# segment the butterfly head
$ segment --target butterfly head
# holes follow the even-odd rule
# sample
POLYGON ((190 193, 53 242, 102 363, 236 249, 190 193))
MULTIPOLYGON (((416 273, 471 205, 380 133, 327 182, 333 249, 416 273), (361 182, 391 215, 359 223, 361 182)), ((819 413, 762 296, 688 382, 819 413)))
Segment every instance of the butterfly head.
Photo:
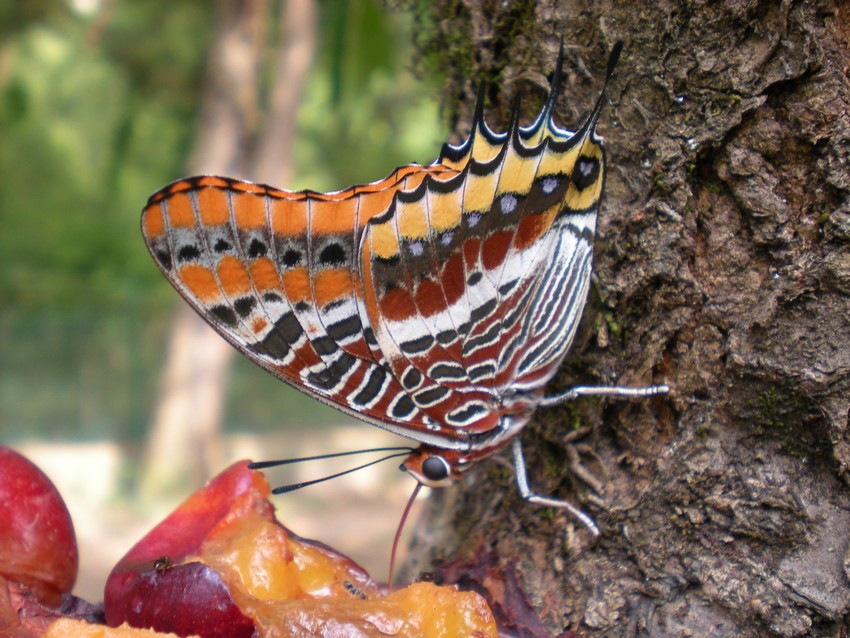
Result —
POLYGON ((456 450, 449 450, 423 445, 411 452, 399 468, 410 473, 420 484, 433 488, 449 486, 455 481, 460 479, 462 474, 471 464, 466 455, 456 450))

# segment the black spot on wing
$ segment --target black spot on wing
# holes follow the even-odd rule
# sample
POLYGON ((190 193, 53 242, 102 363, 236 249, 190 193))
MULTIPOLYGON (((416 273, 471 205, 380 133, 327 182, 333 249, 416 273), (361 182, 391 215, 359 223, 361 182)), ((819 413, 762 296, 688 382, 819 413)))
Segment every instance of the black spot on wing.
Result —
POLYGON ((449 422, 464 423, 468 421, 477 415, 486 411, 483 405, 473 403, 461 408, 456 409, 446 415, 449 422))
POLYGON ((541 176, 535 179, 528 195, 525 210, 541 212, 559 204, 563 199, 569 184, 568 176, 564 174, 551 174, 541 176))
POLYGON ((520 279, 513 279, 500 286, 498 290, 499 295, 503 297, 507 295, 516 285, 520 279))
POLYGON ((233 327, 237 325, 238 321, 237 317, 233 310, 228 306, 218 305, 210 308, 210 313, 217 321, 217 322, 229 327, 233 327))
POLYGON ((249 316, 257 304, 256 298, 252 297, 244 297, 237 299, 234 303, 234 308, 236 312, 240 317, 245 318, 249 316))
POLYGON ((322 336, 311 340, 311 344, 317 353, 321 356, 328 356, 333 354, 339 350, 337 344, 330 338, 326 336, 322 336))
POLYGON ((363 331, 364 337, 366 341, 370 346, 377 347, 378 343, 373 331, 371 327, 366 327, 363 331))
POLYGON ((268 248, 265 243, 256 238, 251 241, 248 250, 248 254, 249 258, 254 259, 259 257, 266 256, 268 252, 268 248))
POLYGON ((180 248, 177 254, 178 262, 182 262, 193 261, 200 257, 200 252, 196 245, 187 245, 180 248))
POLYGON ((478 323, 483 319, 489 317, 494 311, 497 303, 495 299, 492 299, 471 311, 470 316, 471 323, 478 323))
POLYGON ((154 255, 162 270, 167 271, 171 269, 173 264, 170 252, 166 250, 162 249, 154 250, 154 255))
POLYGON ((330 302, 323 306, 321 310, 322 314, 326 314, 336 308, 341 306, 345 304, 349 300, 342 298, 330 302))
POLYGON ((600 161, 596 158, 581 156, 577 161, 572 173, 571 178, 573 185, 580 191, 594 184, 598 179, 600 168, 600 161))
POLYGON ((400 349, 407 354, 415 355, 426 351, 430 348, 434 341, 433 337, 429 335, 424 335, 416 339, 404 342, 400 344, 400 349))
POLYGON ((413 413, 416 407, 410 396, 404 395, 395 403, 390 412, 393 417, 401 419, 408 417, 413 413))
POLYGON ((496 368, 494 364, 489 362, 469 367, 468 374, 470 380, 474 382, 482 378, 493 376, 496 372, 496 368))
POLYGON ((422 381, 423 378, 421 373, 415 368, 410 367, 405 372, 401 380, 403 387, 408 390, 412 390, 418 387, 422 381))
POLYGON ((357 362, 354 357, 342 351, 341 355, 319 372, 308 374, 306 380, 312 385, 327 391, 334 390, 342 378, 357 362))
POLYGON ((451 343, 457 339, 458 335, 456 331, 452 330, 446 330, 437 334, 436 338, 437 342, 442 345, 446 345, 451 343))
POLYGON ((322 266, 344 266, 347 262, 346 253, 342 245, 334 242, 329 244, 322 249, 319 256, 319 261, 322 266))
POLYGON ((466 376, 464 368, 457 364, 451 363, 438 363, 429 368, 428 373, 430 377, 436 381, 448 381, 461 379, 466 376))
POLYGON ((494 322, 487 331, 465 342, 462 349, 465 356, 480 347, 495 343, 498 338, 501 328, 501 324, 498 322, 494 322))
POLYGON ((303 332, 300 324, 295 316, 290 312, 282 315, 267 334, 264 339, 248 346, 248 349, 259 354, 263 354, 277 360, 283 360, 289 352, 290 348, 301 336, 303 332))
POLYGON ((299 340, 303 334, 303 330, 301 325, 296 316, 292 312, 287 312, 276 322, 273 331, 279 333, 288 344, 293 344, 299 340))
POLYGON ((302 258, 302 254, 300 251, 293 249, 287 249, 283 256, 283 265, 288 268, 296 267, 300 262, 302 258))
POLYGON ((262 354, 270 357, 276 360, 283 360, 288 354, 290 349, 289 345, 283 337, 281 333, 272 329, 262 341, 249 345, 248 349, 258 354, 262 354))
POLYGON ((415 401, 421 405, 432 405, 444 399, 449 393, 449 389, 442 386, 434 386, 418 392, 414 395, 415 401))
POLYGON ((358 334, 361 332, 362 328, 361 322, 356 315, 352 315, 338 322, 326 326, 326 331, 329 337, 338 342, 358 334))

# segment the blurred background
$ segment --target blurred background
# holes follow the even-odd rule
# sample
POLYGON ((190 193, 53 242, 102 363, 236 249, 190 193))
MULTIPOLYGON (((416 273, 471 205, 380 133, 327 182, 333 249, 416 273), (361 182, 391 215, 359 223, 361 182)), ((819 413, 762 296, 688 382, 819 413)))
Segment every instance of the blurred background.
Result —
MULTIPOLYGON (((52 478, 69 505, 80 543, 81 571, 75 593, 93 602, 101 600, 104 580, 113 563, 154 524, 207 479, 238 458, 266 459, 341 451, 396 442, 379 429, 353 421, 284 385, 235 353, 189 312, 148 256, 139 231, 139 214, 149 194, 185 174, 223 174, 295 189, 335 190, 381 178, 399 164, 432 162, 447 133, 438 116, 435 82, 413 76, 411 17, 379 0, 147 0, 37 0, 0 4, 0 442, 26 454, 52 478)), ((384 580, 392 535, 413 482, 392 462, 275 500, 281 520, 299 534, 319 539, 351 555, 378 578, 384 580)), ((351 465, 338 459, 269 475, 273 485, 322 476, 351 465)))

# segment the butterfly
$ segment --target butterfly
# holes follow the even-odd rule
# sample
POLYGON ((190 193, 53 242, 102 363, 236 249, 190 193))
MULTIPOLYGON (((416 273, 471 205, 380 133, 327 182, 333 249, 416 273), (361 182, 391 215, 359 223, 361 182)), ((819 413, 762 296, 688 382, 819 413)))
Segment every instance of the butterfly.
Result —
MULTIPOLYGON (((334 192, 290 191, 224 177, 201 176, 181 179, 151 195, 140 220, 145 241, 159 269, 182 296, 217 332, 256 364, 292 386, 352 416, 418 442, 402 466, 423 485, 440 488, 460 478, 475 462, 511 445, 519 490, 526 500, 569 510, 597 536, 599 530, 589 516, 567 501, 537 495, 529 487, 519 434, 536 408, 589 394, 644 396, 666 391, 666 385, 643 388, 578 387, 548 398, 543 392, 571 346, 586 301, 591 275, 592 246, 605 173, 605 153, 596 126, 605 98, 604 89, 587 119, 575 133, 559 128, 551 119, 561 85, 562 45, 547 99, 533 123, 520 126, 520 100, 515 101, 508 131, 497 134, 485 123, 480 90, 469 137, 459 145, 445 144, 433 164, 401 166, 379 181, 334 192)), ((610 53, 606 85, 621 51, 619 42, 610 53)))

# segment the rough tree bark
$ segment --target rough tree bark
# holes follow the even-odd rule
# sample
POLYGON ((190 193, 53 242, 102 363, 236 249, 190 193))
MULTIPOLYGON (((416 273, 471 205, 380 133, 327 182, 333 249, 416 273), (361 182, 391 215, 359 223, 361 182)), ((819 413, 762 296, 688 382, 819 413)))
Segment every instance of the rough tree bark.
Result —
POLYGON ((489 121, 503 121, 515 92, 542 95, 562 36, 567 44, 565 94, 558 112, 563 125, 575 126, 597 98, 608 52, 618 39, 626 46, 609 91, 610 103, 602 118, 610 171, 595 246, 595 284, 575 346, 553 386, 666 382, 674 388, 670 395, 640 402, 584 400, 558 409, 540 410, 523 434, 532 481, 541 492, 570 498, 590 511, 604 532, 595 547, 570 517, 521 503, 509 472, 496 463, 483 464, 457 488, 435 493, 417 532, 417 567, 435 578, 486 591, 516 635, 665 636, 845 636, 850 629, 850 583, 845 555, 850 537, 850 422, 850 47, 850 10, 846 3, 765 1, 627 3, 446 1, 431 4, 431 22, 422 24, 418 43, 443 69, 458 70, 448 81, 448 111, 457 114, 459 132, 469 123, 477 79, 491 80, 489 121), (605 482, 604 503, 594 503, 593 488, 566 468, 576 455, 605 482), (577 423, 592 428, 580 445, 566 439, 577 423))

